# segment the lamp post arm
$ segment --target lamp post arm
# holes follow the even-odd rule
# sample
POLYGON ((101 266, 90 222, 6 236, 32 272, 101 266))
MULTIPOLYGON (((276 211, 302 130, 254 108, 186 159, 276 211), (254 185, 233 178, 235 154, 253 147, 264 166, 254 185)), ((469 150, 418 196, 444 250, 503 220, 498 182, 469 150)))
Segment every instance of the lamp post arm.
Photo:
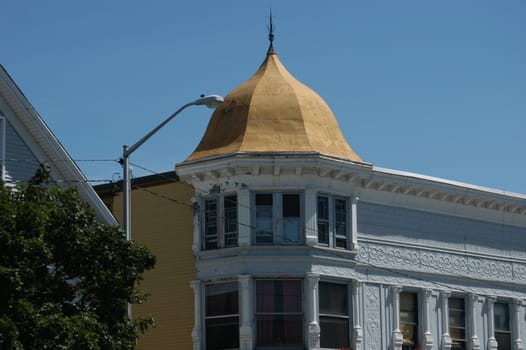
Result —
POLYGON ((185 104, 181 107, 162 122, 156 127, 143 137, 133 145, 128 148, 123 153, 123 159, 127 158, 144 143, 162 128, 181 112, 188 107, 196 104, 196 101, 185 104))

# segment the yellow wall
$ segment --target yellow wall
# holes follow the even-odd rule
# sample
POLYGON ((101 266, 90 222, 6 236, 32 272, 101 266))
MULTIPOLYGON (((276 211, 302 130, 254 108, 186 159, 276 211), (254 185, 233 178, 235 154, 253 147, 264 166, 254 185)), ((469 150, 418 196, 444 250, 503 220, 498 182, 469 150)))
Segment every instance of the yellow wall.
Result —
MULTIPOLYGON (((155 268, 145 274, 145 278, 141 285, 141 289, 152 294, 144 305, 133 306, 132 312, 134 317, 152 314, 156 321, 156 327, 150 329, 139 338, 137 349, 161 350, 166 349, 192 349, 192 343, 191 334, 194 323, 194 304, 193 291, 189 283, 196 278, 194 258, 192 251, 193 223, 193 212, 190 199, 194 193, 191 186, 177 182, 158 185, 147 185, 142 189, 134 189, 132 193, 132 239, 147 246, 156 255, 157 261, 155 268)), ((112 203, 114 215, 118 218, 122 218, 122 197, 120 193, 112 203)))

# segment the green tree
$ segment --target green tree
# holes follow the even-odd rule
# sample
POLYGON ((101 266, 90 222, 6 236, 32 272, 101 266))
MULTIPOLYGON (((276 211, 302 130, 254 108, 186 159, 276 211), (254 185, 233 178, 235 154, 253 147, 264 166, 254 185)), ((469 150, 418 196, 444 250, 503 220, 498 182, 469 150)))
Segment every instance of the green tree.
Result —
POLYGON ((49 170, 42 165, 28 185, 10 189, 0 182, 0 349, 134 349, 137 337, 154 321, 151 317, 130 320, 127 315, 127 303, 135 304, 144 302, 146 295, 137 289, 144 272, 155 265, 155 257, 143 246, 127 240, 121 229, 97 222, 94 210, 81 200, 75 189, 49 186, 49 170))

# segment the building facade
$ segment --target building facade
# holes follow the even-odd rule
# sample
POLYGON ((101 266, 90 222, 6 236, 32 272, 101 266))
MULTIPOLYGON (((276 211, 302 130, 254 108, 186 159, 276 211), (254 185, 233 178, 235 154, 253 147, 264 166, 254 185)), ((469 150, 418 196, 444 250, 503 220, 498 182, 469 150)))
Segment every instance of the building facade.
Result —
MULTIPOLYGON (((523 340, 526 332, 526 196, 410 173, 380 168, 362 160, 346 142, 329 107, 315 92, 295 79, 283 66, 271 45, 263 63, 254 75, 225 97, 225 101, 214 113, 200 143, 188 159, 176 166, 177 178, 161 187, 141 188, 151 199, 135 204, 133 226, 142 225, 141 242, 145 244, 164 234, 172 249, 158 260, 186 269, 180 275, 146 276, 145 288, 151 287, 152 298, 163 291, 163 280, 176 278, 165 286, 183 291, 175 302, 183 303, 186 316, 191 306, 193 317, 161 322, 158 326, 175 341, 185 339, 177 348, 210 349, 250 349, 457 350, 524 349, 523 340), (167 222, 185 212, 178 222, 186 222, 185 228, 176 229, 167 222), (171 207, 163 218, 153 213, 162 208, 171 207), (169 261, 170 257, 184 257, 184 261, 169 261), (156 227, 154 234, 146 234, 150 227, 156 227)), ((168 341, 155 347, 145 347, 149 334, 138 345, 151 349, 174 348, 168 341)), ((120 205, 118 190, 105 198, 111 198, 120 205)), ((142 190, 135 186, 134 197, 142 190)))

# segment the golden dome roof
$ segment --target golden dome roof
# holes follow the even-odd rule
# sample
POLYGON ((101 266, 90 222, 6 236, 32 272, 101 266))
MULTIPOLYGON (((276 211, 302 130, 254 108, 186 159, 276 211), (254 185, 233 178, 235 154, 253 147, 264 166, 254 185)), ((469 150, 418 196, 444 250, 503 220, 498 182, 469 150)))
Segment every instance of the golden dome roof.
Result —
POLYGON ((188 161, 236 153, 256 152, 269 153, 313 152, 362 162, 361 158, 351 149, 342 134, 334 115, 324 100, 311 89, 294 78, 281 63, 276 53, 270 48, 262 64, 253 76, 229 93, 222 104, 214 112, 202 139, 194 152, 188 157, 188 161))

